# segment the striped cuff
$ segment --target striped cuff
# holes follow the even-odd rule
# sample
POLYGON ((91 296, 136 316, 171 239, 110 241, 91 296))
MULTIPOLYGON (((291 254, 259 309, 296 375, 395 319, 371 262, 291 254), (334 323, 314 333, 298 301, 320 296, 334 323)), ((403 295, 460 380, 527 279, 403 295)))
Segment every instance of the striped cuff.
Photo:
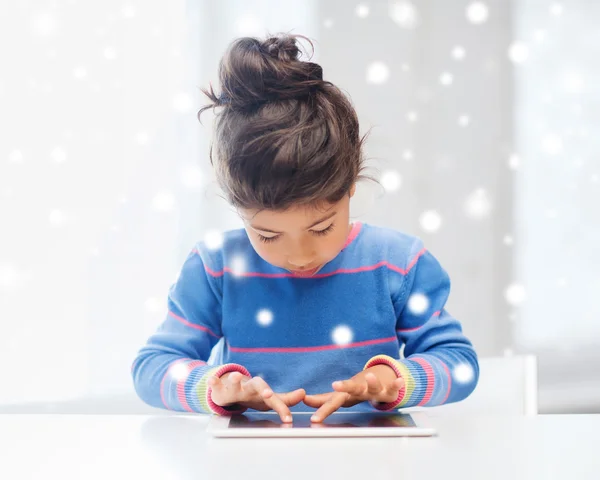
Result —
POLYGON ((221 416, 227 416, 235 414, 239 414, 245 412, 248 408, 232 406, 225 408, 214 403, 211 396, 212 392, 212 388, 208 384, 208 379, 213 376, 220 377, 229 372, 239 372, 248 377, 252 376, 245 367, 237 364, 226 364, 224 365, 218 366, 206 372, 197 384, 197 394, 200 403, 205 410, 221 416))
POLYGON ((399 361, 387 355, 377 355, 369 360, 366 364, 363 370, 370 368, 377 365, 384 364, 392 368, 395 372, 398 378, 403 378, 405 383, 403 387, 399 391, 397 399, 395 401, 387 403, 371 402, 372 406, 378 410, 387 411, 395 409, 404 406, 410 398, 415 388, 414 380, 407 367, 399 361))

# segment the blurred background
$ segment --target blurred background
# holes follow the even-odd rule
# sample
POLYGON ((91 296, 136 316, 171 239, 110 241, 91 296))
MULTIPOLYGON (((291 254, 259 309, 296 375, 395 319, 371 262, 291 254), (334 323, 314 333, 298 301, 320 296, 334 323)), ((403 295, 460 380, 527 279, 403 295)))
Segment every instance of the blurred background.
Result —
POLYGON ((205 113, 202 126, 195 117, 204 100, 199 88, 216 83, 218 62, 227 45, 236 37, 288 32, 306 35, 316 44, 312 59, 323 66, 325 77, 351 95, 364 133, 371 130, 365 153, 381 185, 362 184, 352 206, 354 219, 399 229, 422 238, 449 273, 453 283, 448 309, 458 318, 481 356, 508 356, 530 352, 539 356, 539 412, 600 412, 600 54, 600 2, 589 0, 524 0, 300 1, 199 0, 143 1, 19 1, 0 4, 0 376, 0 411, 45 411, 133 393, 129 367, 138 349, 164 319, 168 291, 193 244, 215 231, 241 227, 240 221, 219 195, 208 160, 212 114, 205 113))

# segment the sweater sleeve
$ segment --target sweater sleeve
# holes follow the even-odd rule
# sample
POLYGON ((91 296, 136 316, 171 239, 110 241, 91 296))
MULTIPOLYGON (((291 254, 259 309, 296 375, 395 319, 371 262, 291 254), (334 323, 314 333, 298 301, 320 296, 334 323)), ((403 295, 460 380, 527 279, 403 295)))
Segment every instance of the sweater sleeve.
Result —
POLYGON ((250 376, 249 372, 242 366, 237 364, 211 365, 207 363, 213 348, 222 336, 221 323, 221 295, 219 279, 209 274, 203 258, 201 244, 188 255, 184 263, 177 281, 170 289, 168 296, 168 311, 163 322, 140 350, 132 364, 131 371, 136 392, 143 401, 152 406, 169 410, 185 412, 212 413, 223 415, 241 413, 243 409, 232 408, 227 410, 215 404, 211 399, 211 390, 207 383, 208 378, 213 375, 219 376, 232 371, 238 371, 245 375, 250 376))
POLYGON ((409 262, 404 272, 404 280, 400 285, 399 290, 392 298, 397 316, 396 330, 400 344, 404 344, 404 358, 398 359, 382 355, 372 358, 365 366, 365 369, 378 364, 386 364, 393 368, 398 376, 404 378, 406 384, 399 393, 397 401, 386 404, 373 405, 378 409, 389 410, 400 407, 425 406, 433 406, 460 401, 470 395, 477 383, 479 375, 479 367, 476 353, 471 342, 464 336, 460 323, 444 308, 450 292, 450 280, 448 275, 434 256, 423 247, 422 243, 419 239, 413 247, 409 262))

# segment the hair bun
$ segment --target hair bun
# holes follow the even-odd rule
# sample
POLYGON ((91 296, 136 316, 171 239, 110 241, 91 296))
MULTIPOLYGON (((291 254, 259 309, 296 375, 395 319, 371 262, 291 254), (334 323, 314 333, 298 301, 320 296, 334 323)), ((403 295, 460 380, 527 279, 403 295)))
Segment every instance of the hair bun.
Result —
POLYGON ((300 35, 281 34, 261 40, 249 37, 238 38, 229 46, 220 63, 219 74, 222 94, 217 98, 211 87, 210 91, 205 91, 208 97, 215 103, 211 106, 226 106, 236 109, 252 109, 269 102, 275 102, 305 98, 328 83, 323 81, 323 70, 318 64, 300 60, 301 51, 298 45, 298 38, 306 39, 312 48, 312 42, 307 38, 300 35))

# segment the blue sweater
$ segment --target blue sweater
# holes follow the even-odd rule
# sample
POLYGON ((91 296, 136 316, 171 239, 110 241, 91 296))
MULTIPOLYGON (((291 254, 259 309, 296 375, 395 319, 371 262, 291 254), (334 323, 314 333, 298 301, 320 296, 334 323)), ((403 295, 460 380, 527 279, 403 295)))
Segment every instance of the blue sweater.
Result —
MULTIPOLYGON (((449 277, 434 256, 425 249, 421 239, 393 230, 355 222, 344 249, 314 277, 301 278, 266 262, 254 251, 244 229, 226 232, 222 248, 211 250, 200 241, 189 254, 176 283, 171 287, 168 298, 168 311, 164 321, 139 352, 132 365, 133 382, 138 396, 151 406, 178 411, 231 414, 212 402, 207 378, 233 371, 263 377, 276 393, 304 388, 308 394, 330 392, 333 381, 351 377, 365 368, 382 362, 390 366, 406 381, 397 401, 384 405, 358 404, 354 410, 390 409, 413 406, 430 406, 462 400, 474 390, 479 374, 477 357, 470 341, 463 335, 460 323, 444 308, 451 288, 449 277)), ((301 403, 291 411, 312 410, 301 403)))

